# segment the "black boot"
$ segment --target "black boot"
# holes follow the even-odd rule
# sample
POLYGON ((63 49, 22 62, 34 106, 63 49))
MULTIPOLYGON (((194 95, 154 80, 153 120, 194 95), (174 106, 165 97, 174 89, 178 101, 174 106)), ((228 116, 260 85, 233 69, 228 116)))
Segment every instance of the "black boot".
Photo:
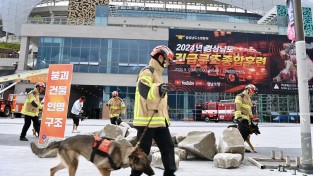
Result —
POLYGON ((27 141, 29 140, 25 137, 20 137, 20 141, 27 141))
POLYGON ((245 153, 251 153, 251 150, 247 149, 245 149, 245 153))

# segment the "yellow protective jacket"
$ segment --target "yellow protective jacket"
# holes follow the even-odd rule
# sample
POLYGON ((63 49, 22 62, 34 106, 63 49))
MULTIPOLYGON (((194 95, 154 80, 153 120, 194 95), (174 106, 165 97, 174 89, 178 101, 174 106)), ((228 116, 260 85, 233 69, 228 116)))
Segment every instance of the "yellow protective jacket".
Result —
POLYGON ((33 117, 38 116, 39 112, 39 110, 43 108, 43 106, 40 101, 39 96, 40 93, 39 92, 37 88, 35 88, 35 89, 29 92, 26 97, 25 102, 22 108, 21 114, 33 117), (37 107, 36 107, 32 104, 33 100, 36 105, 37 103, 37 107))
POLYGON ((135 99, 134 113, 134 117, 133 126, 146 126, 148 123, 153 113, 154 113, 151 121, 149 125, 150 128, 166 127, 166 124, 170 125, 170 121, 168 113, 167 94, 162 98, 159 90, 159 86, 163 83, 162 75, 163 69, 155 59, 150 59, 149 66, 142 69, 138 76, 136 88, 135 99))
POLYGON ((110 118, 115 117, 119 117, 120 113, 121 113, 125 114, 126 108, 125 104, 121 98, 117 97, 116 101, 114 98, 112 98, 110 99, 107 104, 109 107, 109 116, 110 118))
POLYGON ((235 101, 235 119, 239 118, 237 117, 242 117, 244 119, 248 120, 250 122, 252 118, 252 104, 250 96, 249 96, 247 91, 246 90, 236 96, 235 101))

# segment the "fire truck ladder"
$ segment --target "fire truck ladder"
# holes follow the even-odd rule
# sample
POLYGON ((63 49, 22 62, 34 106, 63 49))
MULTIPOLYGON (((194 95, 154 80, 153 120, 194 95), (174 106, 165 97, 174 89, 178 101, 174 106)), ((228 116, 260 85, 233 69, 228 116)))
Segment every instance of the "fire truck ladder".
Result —
POLYGON ((44 68, 46 69, 33 70, 20 73, 9 75, 4 76, 0 77, 0 83, 1 83, 5 82, 14 80, 16 81, 5 88, 1 90, 0 89, 0 94, 4 92, 5 91, 18 83, 18 80, 22 80, 28 77, 35 76, 37 75, 44 74, 48 73, 48 68, 44 68))

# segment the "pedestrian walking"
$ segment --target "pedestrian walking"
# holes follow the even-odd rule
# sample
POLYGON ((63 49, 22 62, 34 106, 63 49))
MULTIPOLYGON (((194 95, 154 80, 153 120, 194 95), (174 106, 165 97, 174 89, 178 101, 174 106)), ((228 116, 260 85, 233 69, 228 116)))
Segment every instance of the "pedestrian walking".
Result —
MULTIPOLYGON (((174 149, 174 144, 171 138, 170 131, 169 132, 170 119, 168 113, 167 97, 167 92, 175 90, 175 86, 171 84, 163 82, 162 75, 163 70, 170 64, 174 57, 173 52, 167 47, 162 45, 155 47, 151 53, 151 58, 148 66, 141 70, 138 76, 135 95, 134 118, 133 125, 138 130, 137 134, 137 138, 139 146, 148 156, 152 143, 153 138, 160 150, 163 164, 165 169, 164 176, 174 176, 174 174, 177 169, 175 164, 174 149), (146 126, 148 128, 144 134, 146 126)), ((140 176, 142 172, 135 170, 131 170, 131 176, 140 176)))
POLYGON ((121 120, 120 118, 124 115, 126 111, 126 107, 124 101, 118 96, 118 92, 117 91, 113 91, 112 93, 112 97, 108 102, 106 105, 109 107, 109 115, 111 123, 111 124, 118 125, 120 124, 121 120))
POLYGON ((37 82, 39 83, 36 83, 35 88, 27 94, 21 113, 24 118, 24 123, 20 137, 20 141, 28 141, 27 137, 26 139, 26 134, 31 124, 31 121, 33 121, 33 125, 36 132, 37 133, 39 134, 40 132, 40 124, 38 114, 39 114, 39 110, 43 108, 43 106, 40 101, 39 97, 40 93, 44 91, 45 89, 45 84, 41 82, 37 82))
POLYGON ((77 99, 74 103, 71 110, 71 114, 73 121, 73 128, 72 133, 78 133, 81 132, 77 130, 77 129, 79 125, 80 116, 84 111, 82 110, 83 106, 84 103, 86 99, 85 96, 80 97, 78 100, 77 99))

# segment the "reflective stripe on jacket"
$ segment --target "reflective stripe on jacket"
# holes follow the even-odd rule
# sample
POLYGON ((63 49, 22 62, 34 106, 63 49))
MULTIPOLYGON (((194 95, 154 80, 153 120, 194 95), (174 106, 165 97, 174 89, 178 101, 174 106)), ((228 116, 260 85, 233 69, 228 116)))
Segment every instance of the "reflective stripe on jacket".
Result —
POLYGON ((163 82, 162 75, 163 69, 155 59, 151 59, 148 66, 153 68, 153 72, 149 69, 145 68, 139 73, 136 87, 135 100, 134 113, 134 117, 133 126, 146 126, 152 116, 152 119, 149 125, 150 128, 162 127, 166 127, 166 124, 170 125, 170 121, 168 113, 167 98, 167 94, 162 99, 159 91, 159 87, 163 82))
POLYGON ((115 117, 117 117, 121 114, 119 113, 123 113, 124 114, 126 110, 126 108, 125 104, 122 99, 118 97, 118 99, 116 100, 113 98, 110 99, 107 104, 108 104, 109 108, 109 116, 110 118, 115 117))
POLYGON ((250 121, 252 117, 252 111, 251 107, 252 107, 251 99, 247 92, 248 91, 243 91, 242 93, 237 95, 235 99, 235 109, 236 107, 235 115, 235 119, 239 118, 237 117, 242 117, 243 119, 247 119, 250 123, 250 121))
POLYGON ((26 115, 33 117, 38 116, 39 112, 40 111, 38 110, 43 108, 43 106, 40 102, 39 97, 39 92, 37 88, 35 88, 35 89, 29 92, 26 97, 25 102, 22 108, 21 114, 26 115), (39 106, 35 107, 32 104, 32 100, 33 101, 39 106))

